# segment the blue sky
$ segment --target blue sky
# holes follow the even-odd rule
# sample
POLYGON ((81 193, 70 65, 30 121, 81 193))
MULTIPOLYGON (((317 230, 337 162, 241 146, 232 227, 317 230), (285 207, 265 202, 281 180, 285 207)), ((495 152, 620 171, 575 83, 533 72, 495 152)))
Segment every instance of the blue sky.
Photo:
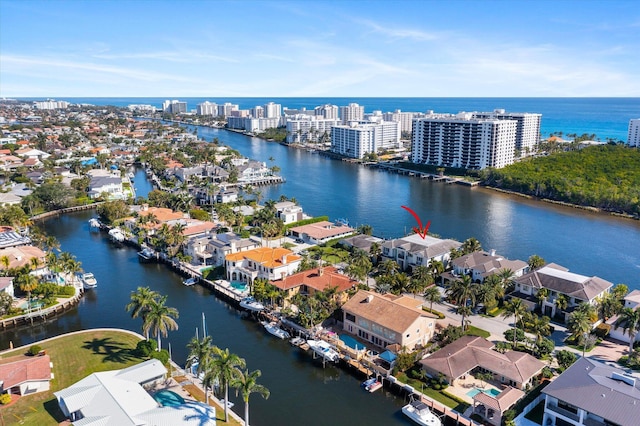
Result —
POLYGON ((640 9, 635 1, 554 0, 450 1, 265 1, 243 0, 231 1, 75 0, 0 0, 0 97, 74 97, 92 96, 231 97, 243 96, 286 97, 333 96, 409 97, 640 96, 640 9))

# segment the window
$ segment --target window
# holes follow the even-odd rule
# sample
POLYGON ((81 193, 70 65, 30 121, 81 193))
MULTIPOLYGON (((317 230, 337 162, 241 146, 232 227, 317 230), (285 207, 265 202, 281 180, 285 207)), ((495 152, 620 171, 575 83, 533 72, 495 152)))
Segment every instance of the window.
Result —
POLYGON ((347 313, 346 312, 345 316, 347 320, 355 323, 355 316, 353 314, 347 313))

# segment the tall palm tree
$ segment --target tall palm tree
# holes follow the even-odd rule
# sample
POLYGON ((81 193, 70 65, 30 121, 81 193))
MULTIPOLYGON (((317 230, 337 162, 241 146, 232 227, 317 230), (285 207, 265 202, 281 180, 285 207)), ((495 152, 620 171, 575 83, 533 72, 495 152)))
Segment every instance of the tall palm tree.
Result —
POLYGON ((178 325, 175 319, 179 317, 178 309, 166 306, 165 303, 167 299, 166 295, 155 300, 151 303, 147 312, 146 312, 143 324, 143 330, 147 335, 150 333, 156 335, 158 344, 157 348, 161 351, 161 335, 166 338, 169 330, 178 330, 178 325))
POLYGON ((262 394, 263 398, 268 399, 270 395, 270 391, 264 386, 257 383, 257 379, 261 376, 261 370, 254 370, 252 373, 246 370, 240 374, 234 383, 234 387, 236 387, 236 394, 240 393, 244 402, 244 421, 246 426, 249 426, 249 398, 252 393, 257 393, 262 394))
POLYGON ((444 272, 445 268, 444 263, 441 261, 433 259, 431 259, 428 264, 428 268, 433 278, 434 282, 435 282, 440 275, 444 272))
POLYGON ((457 306, 465 306, 470 303, 470 306, 475 306, 476 302, 476 297, 478 293, 478 285, 472 281, 471 277, 467 275, 464 275, 460 278, 450 283, 446 290, 447 296, 454 300, 457 306))
POLYGON ((508 268, 505 268, 501 270, 496 274, 499 278, 501 282, 503 288, 505 292, 509 290, 509 289, 513 284, 514 279, 515 280, 516 276, 512 270, 508 268))
MULTIPOLYGON (((205 376, 208 370, 210 370, 210 365, 213 353, 212 337, 208 335, 199 340, 197 336, 191 339, 187 346, 189 350, 189 354, 187 358, 186 367, 189 368, 197 363, 196 376, 199 377, 203 372, 205 376)), ((206 402, 208 405, 208 390, 210 386, 210 382, 203 380, 203 387, 206 397, 206 402)))
POLYGON ((458 306, 456 309, 456 313, 460 315, 461 315, 461 327, 463 331, 465 331, 467 327, 467 326, 470 322, 468 318, 472 313, 472 308, 469 306, 458 306))
POLYGON ((556 298, 555 303, 556 307, 561 311, 564 311, 568 306, 568 301, 567 297, 563 294, 559 294, 556 298))
POLYGON ((3 274, 6 275, 8 275, 9 271, 10 260, 8 256, 4 255, 2 256, 0 256, 0 265, 2 265, 4 270, 3 269, 3 274))
POLYGON ((519 319, 527 311, 527 307, 521 299, 513 297, 504 304, 504 310, 501 316, 507 318, 514 315, 514 323, 513 344, 514 349, 516 345, 516 335, 519 319))
POLYGON ((628 334, 630 339, 629 348, 629 356, 632 356, 633 352, 633 348, 635 341, 636 336, 640 330, 640 309, 626 308, 623 309, 619 317, 614 324, 615 330, 621 326, 623 327, 623 332, 628 334))
MULTIPOLYGON (((160 296, 157 292, 152 290, 148 287, 138 287, 136 291, 131 293, 130 302, 125 307, 126 311, 131 311, 131 317, 134 318, 141 316, 143 323, 146 322, 146 315, 150 308, 151 304, 155 302, 160 296)), ((147 332, 146 337, 148 340, 149 336, 147 332)))
POLYGON ((210 364, 211 372, 211 377, 219 380, 224 389, 224 398, 225 402, 224 406, 225 414, 225 422, 228 422, 228 393, 229 385, 235 381, 241 373, 241 369, 246 368, 246 363, 244 359, 235 354, 229 352, 228 348, 224 350, 214 346, 212 360, 210 364))
POLYGON ((469 254, 475 252, 483 250, 481 244, 476 238, 472 237, 464 241, 461 247, 463 254, 469 254))
POLYGON ((433 278, 429 272, 428 267, 421 265, 416 268, 413 273, 409 287, 409 290, 415 295, 423 291, 427 287, 434 283, 433 278))
POLYGON ((433 285, 431 286, 426 288, 423 294, 424 300, 430 302, 430 309, 432 312, 433 308, 432 307, 434 302, 439 302, 441 299, 441 294, 437 286, 433 285))
POLYGON ((35 276, 28 273, 25 273, 18 276, 16 280, 19 287, 21 291, 28 293, 28 300, 31 301, 31 292, 36 289, 39 283, 37 278, 35 276))
POLYGON ((541 257, 535 254, 530 256, 527 263, 528 263, 529 269, 530 271, 534 271, 540 268, 546 264, 545 260, 541 257))

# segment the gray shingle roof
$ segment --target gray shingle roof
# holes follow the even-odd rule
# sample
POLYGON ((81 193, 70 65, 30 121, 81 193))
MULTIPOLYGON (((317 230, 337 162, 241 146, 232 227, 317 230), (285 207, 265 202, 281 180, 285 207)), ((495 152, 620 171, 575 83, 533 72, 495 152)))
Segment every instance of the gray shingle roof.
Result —
POLYGON ((538 289, 543 287, 584 301, 590 301, 614 285, 612 283, 598 277, 589 277, 569 272, 567 269, 555 264, 550 264, 540 269, 524 275, 516 280, 517 284, 528 285, 538 289))
POLYGON ((612 378, 613 373, 623 374, 622 370, 610 366, 587 358, 580 358, 542 391, 544 393, 594 414, 614 423, 624 426, 633 426, 638 425, 640 417, 640 381, 636 380, 633 385, 612 378))

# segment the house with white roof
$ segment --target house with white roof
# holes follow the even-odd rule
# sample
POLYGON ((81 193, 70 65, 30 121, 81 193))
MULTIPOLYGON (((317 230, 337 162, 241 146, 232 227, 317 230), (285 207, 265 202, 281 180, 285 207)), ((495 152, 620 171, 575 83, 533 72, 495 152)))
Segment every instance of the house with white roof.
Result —
MULTIPOLYGON (((606 321, 611 327, 609 335, 610 338, 618 340, 629 343, 630 337, 625 331, 623 325, 621 325, 616 329, 615 324, 619 317, 619 315, 615 315, 606 321)), ((634 290, 628 294, 624 298, 624 308, 630 308, 634 310, 638 309, 638 306, 640 306, 640 290, 634 290)), ((635 342, 640 341, 640 333, 638 333, 635 338, 635 342)))
POLYGON ((406 270, 419 266, 427 266, 431 260, 440 261, 446 266, 449 260, 449 256, 451 249, 458 249, 463 243, 448 239, 441 239, 426 235, 423 239, 420 235, 414 233, 412 235, 387 241, 382 246, 382 254, 383 258, 394 260, 399 265, 401 270, 406 270))
POLYGON ((280 218, 284 224, 288 224, 297 222, 306 218, 303 212, 303 208, 290 201, 279 202, 274 205, 276 212, 276 217, 280 218))
POLYGON ((62 412, 76 426, 145 426, 160 425, 215 426, 216 421, 215 408, 195 401, 185 402, 175 406, 162 406, 144 389, 164 381, 167 371, 159 360, 152 359, 124 369, 94 373, 65 389, 54 393, 62 412))
POLYGON ((109 200, 125 199, 125 195, 123 190, 122 179, 121 177, 109 176, 95 176, 90 179, 88 196, 93 199, 100 198, 104 193, 109 200))

